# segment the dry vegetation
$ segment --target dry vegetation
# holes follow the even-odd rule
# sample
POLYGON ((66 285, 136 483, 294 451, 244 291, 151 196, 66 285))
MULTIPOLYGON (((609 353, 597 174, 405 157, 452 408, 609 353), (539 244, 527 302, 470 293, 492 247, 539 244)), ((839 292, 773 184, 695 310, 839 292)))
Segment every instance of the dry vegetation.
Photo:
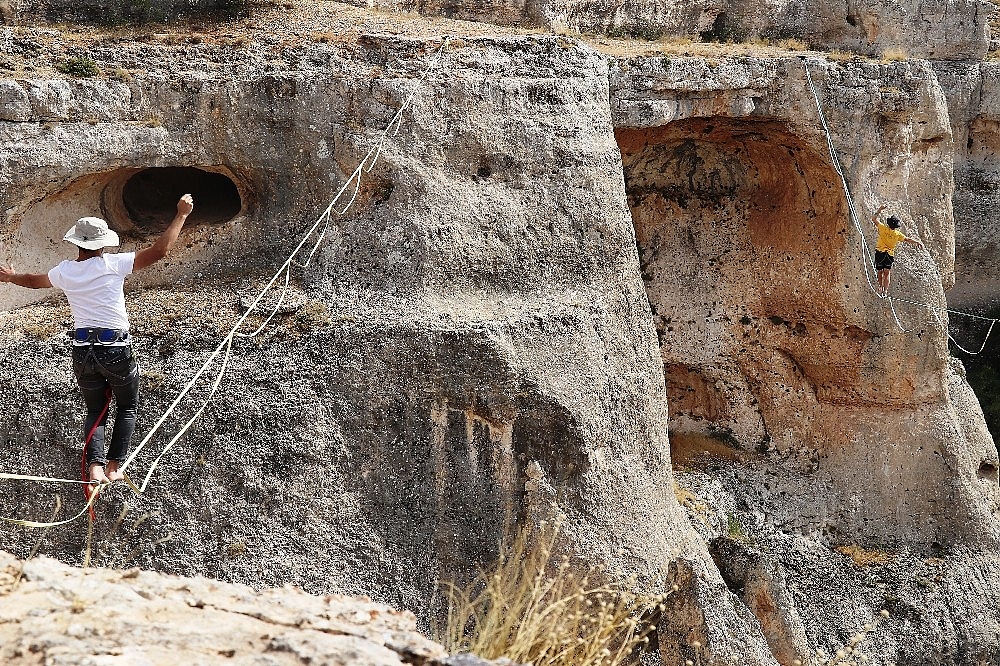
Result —
POLYGON ((887 564, 893 561, 893 556, 883 551, 875 550, 867 550, 855 544, 837 546, 834 548, 837 552, 850 558, 856 566, 860 567, 879 566, 887 564))
POLYGON ((908 54, 903 48, 891 47, 883 50, 882 55, 882 61, 885 62, 904 61, 908 59, 908 54))
POLYGON ((628 592, 627 586, 594 581, 605 576, 600 570, 579 571, 567 557, 554 562, 553 551, 559 529, 543 525, 536 530, 522 529, 508 547, 502 549, 499 560, 491 572, 482 574, 464 589, 447 583, 443 590, 448 609, 446 623, 437 630, 437 639, 452 653, 472 653, 488 659, 508 658, 517 663, 529 663, 535 666, 615 666, 632 662, 656 627, 642 620, 664 610, 655 599, 628 592))

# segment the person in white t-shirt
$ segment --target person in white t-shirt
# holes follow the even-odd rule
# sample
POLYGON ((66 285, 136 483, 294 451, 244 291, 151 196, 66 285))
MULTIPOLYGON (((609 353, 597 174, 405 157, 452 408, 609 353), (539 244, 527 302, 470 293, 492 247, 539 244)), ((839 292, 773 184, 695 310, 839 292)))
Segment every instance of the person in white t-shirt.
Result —
POLYGON ((90 437, 87 457, 89 480, 104 483, 124 478, 118 466, 127 457, 137 418, 139 386, 139 371, 129 334, 130 326, 123 293, 124 280, 130 273, 146 268, 168 255, 193 207, 192 195, 186 194, 178 201, 176 215, 154 245, 134 253, 105 254, 104 248, 119 246, 119 237, 104 220, 94 217, 81 218, 63 238, 78 247, 78 257, 73 260, 65 260, 45 274, 18 274, 13 267, 0 266, 0 281, 36 289, 55 287, 65 292, 73 314, 75 325, 72 354, 74 375, 82 392, 87 411, 84 427, 84 438, 90 437), (109 448, 105 449, 105 431, 108 401, 112 395, 116 401, 116 417, 109 448))

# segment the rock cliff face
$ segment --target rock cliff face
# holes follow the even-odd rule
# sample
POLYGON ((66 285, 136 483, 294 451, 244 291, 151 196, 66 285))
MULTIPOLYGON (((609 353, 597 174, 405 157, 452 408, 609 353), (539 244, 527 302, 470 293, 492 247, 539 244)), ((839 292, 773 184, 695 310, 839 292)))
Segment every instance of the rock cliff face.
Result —
MULTIPOLYGON (((868 622, 876 625, 863 649, 876 664, 977 664, 1000 661, 997 454, 963 372, 949 360, 944 325, 926 307, 897 305, 898 321, 865 281, 863 238, 851 223, 800 58, 609 57, 564 37, 516 36, 457 39, 428 79, 347 216, 336 219, 312 267, 296 272, 288 301, 264 335, 238 344, 228 376, 211 408, 156 472, 145 496, 115 486, 101 498, 94 561, 259 585, 297 584, 312 592, 364 593, 427 617, 435 612, 434 584, 489 562, 503 533, 519 522, 558 517, 566 520, 566 549, 582 563, 601 563, 653 590, 681 584, 659 633, 663 664, 693 658, 699 640, 703 664, 781 664, 841 645, 868 622)), ((20 269, 43 270, 68 255, 58 239, 78 216, 101 211, 134 249, 157 233, 179 191, 195 190, 199 208, 170 262, 132 279, 128 296, 146 387, 141 433, 163 411, 356 165, 425 69, 438 40, 371 37, 339 44, 311 43, 267 28, 243 44, 162 45, 110 39, 67 48, 57 31, 9 31, 5 49, 32 67, 0 82, 0 241, 20 269), (59 58, 84 52, 112 76, 77 81, 50 71, 59 58)), ((834 63, 813 56, 809 66, 863 220, 884 202, 928 250, 901 250, 894 294, 938 307, 955 279, 954 160, 956 85, 939 83, 940 62, 834 63)), ((0 447, 5 471, 65 476, 79 464, 79 404, 67 364, 69 311, 61 297, 0 286, 0 395, 0 447)), ((56 489, 15 481, 0 500, 3 514, 46 519, 56 489)), ((51 530, 42 552, 79 563, 85 535, 76 524, 51 530)), ((26 556, 37 534, 3 527, 0 546, 26 556)))
MULTIPOLYGON (((557 38, 482 41, 451 50, 364 187, 358 207, 335 227, 314 268, 295 280, 298 309, 264 339, 240 345, 216 405, 159 472, 146 497, 111 493, 101 512, 96 559, 257 584, 295 583, 313 591, 366 592, 400 606, 428 612, 435 579, 458 577, 491 558, 504 531, 526 517, 565 516, 574 553, 660 587, 671 585, 669 563, 681 554, 695 564, 692 590, 713 613, 712 631, 753 637, 757 620, 735 606, 673 497, 666 424, 666 397, 612 130, 605 59, 557 38), (534 462, 542 473, 526 490, 526 468, 534 462)), ((51 265, 66 253, 54 240, 81 211, 99 209, 130 238, 127 249, 146 238, 145 215, 122 214, 156 197, 126 196, 138 168, 194 167, 231 178, 241 212, 230 221, 193 221, 182 250, 163 270, 137 277, 130 303, 149 390, 144 426, 160 413, 238 314, 238 304, 254 291, 356 163, 427 65, 425 42, 370 40, 343 53, 322 45, 280 52, 291 61, 260 77, 230 70, 262 63, 192 63, 142 46, 91 51, 109 68, 166 59, 190 68, 179 76, 155 72, 127 83, 49 79, 8 82, 3 169, 7 251, 22 267, 51 265)), ((6 457, 22 471, 73 469, 77 455, 78 410, 59 327, 68 315, 58 298, 7 317, 5 358, 21 360, 4 380, 9 402, 26 406, 1 415, 6 457), (23 329, 23 317, 38 317, 40 329, 23 329)), ((8 516, 46 512, 37 486, 20 485, 4 507, 8 516)), ((716 648, 744 663, 772 663, 762 639, 716 648)), ((56 553, 78 559, 83 537, 76 526, 58 530, 56 553)), ((7 530, 3 545, 23 553, 32 536, 7 530)), ((5 288, 4 305, 15 306, 39 295, 5 288)))
MULTIPOLYGON (((995 309, 1000 305, 1000 283, 997 279, 997 269, 1000 264, 1000 238, 997 231, 997 202, 1000 189, 1000 162, 995 132, 1000 115, 997 105, 1000 93, 1000 69, 995 62, 976 63, 934 63, 935 70, 947 95, 955 147, 955 171, 956 259, 957 279, 955 287, 949 294, 949 302, 956 307, 995 309)), ((982 336, 982 332, 972 329, 970 333, 982 336)))
MULTIPOLYGON (((643 272, 659 334, 674 431, 733 437, 744 446, 791 456, 809 474, 848 482, 837 510, 846 519, 835 532, 891 540, 903 532, 926 542, 982 535, 995 536, 996 484, 979 482, 979 469, 995 467, 995 452, 987 438, 964 439, 962 424, 976 417, 955 414, 946 395, 950 373, 944 328, 926 308, 897 306, 901 332, 888 305, 873 295, 865 278, 862 240, 848 220, 843 187, 823 151, 821 127, 799 60, 706 66, 701 60, 625 62, 613 80, 613 94, 621 99, 616 121, 643 272), (974 518, 961 527, 954 524, 952 498, 963 495, 974 518), (972 450, 979 459, 957 476, 951 456, 972 450), (692 90, 718 92, 707 102, 689 100, 692 90), (916 425, 933 413, 931 430, 916 425), (908 446, 898 446, 900 432, 908 433, 908 446), (914 517, 908 526, 898 522, 908 512, 914 517), (926 484, 928 473, 946 485, 926 484), (866 497, 854 505, 848 497, 866 497)), ((888 204, 932 250, 908 254, 896 283, 898 297, 943 307, 942 283, 951 283, 951 138, 944 98, 928 65, 815 67, 835 142, 845 151, 846 168, 866 226, 877 202, 888 204)), ((827 530, 827 509, 804 497, 818 512, 816 530, 827 530)))
POLYGON ((989 19, 996 7, 986 0, 958 0, 912 1, 896 3, 870 2, 828 2, 817 0, 777 0, 769 2, 740 2, 725 0, 631 0, 627 2, 609 2, 605 0, 512 0, 505 2, 464 2, 453 0, 377 0, 376 6, 503 24, 541 25, 551 28, 650 39, 665 37, 692 37, 721 42, 797 38, 820 50, 839 49, 876 56, 888 49, 901 50, 912 57, 952 60, 980 59, 986 55, 989 44, 989 19))
MULTIPOLYGON (((758 615, 774 652, 784 664, 825 639, 814 628, 831 622, 840 636, 857 630, 865 616, 873 620, 885 598, 862 601, 865 573, 818 556, 817 544, 862 544, 892 551, 896 566, 882 570, 898 589, 890 596, 907 608, 920 608, 921 630, 864 649, 902 663, 991 663, 999 653, 964 613, 982 597, 996 599, 1000 591, 993 583, 964 592, 965 579, 986 580, 996 563, 998 499, 996 451, 959 366, 949 364, 944 327, 924 308, 899 308, 900 330, 888 305, 873 296, 864 277, 861 239, 849 220, 842 185, 829 160, 800 60, 707 63, 696 58, 620 60, 612 75, 612 99, 618 101, 615 119, 642 270, 659 338, 671 411, 671 442, 689 510, 731 586, 758 615), (943 548, 949 568, 934 574, 933 590, 948 589, 964 610, 957 612, 909 591, 908 573, 943 548), (940 621, 951 625, 969 654, 948 653, 931 627, 940 621), (821 592, 803 583, 818 578, 836 582, 821 592)), ((928 243, 929 253, 905 253, 906 271, 897 270, 896 296, 941 307, 951 281, 951 136, 944 96, 928 64, 810 65, 864 223, 882 202, 928 243)))

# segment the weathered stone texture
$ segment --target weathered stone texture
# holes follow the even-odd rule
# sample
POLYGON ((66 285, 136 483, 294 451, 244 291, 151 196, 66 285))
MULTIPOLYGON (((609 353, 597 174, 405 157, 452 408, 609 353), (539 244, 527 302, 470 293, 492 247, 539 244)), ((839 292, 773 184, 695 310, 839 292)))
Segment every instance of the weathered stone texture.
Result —
POLYGON ((872 244, 869 216, 883 202, 904 220, 905 230, 926 240, 929 253, 902 251, 893 292, 900 298, 944 307, 942 285, 951 282, 951 136, 943 97, 930 68, 922 64, 815 66, 812 71, 862 219, 864 239, 849 222, 842 183, 830 164, 821 125, 799 61, 725 62, 712 69, 699 59, 623 61, 612 79, 619 138, 643 271, 660 340, 675 432, 733 436, 742 446, 820 460, 819 472, 844 489, 833 519, 839 531, 894 540, 904 533, 923 541, 996 537, 993 507, 997 490, 962 480, 936 450, 964 451, 968 443, 955 437, 968 417, 951 409, 946 390, 950 375, 944 328, 927 309, 896 304, 905 332, 899 329, 887 304, 874 296, 866 280, 863 244, 872 244), (947 500, 962 488, 972 493, 965 505, 980 518, 958 525, 949 518, 956 507, 947 500), (907 432, 907 446, 898 447, 899 432, 907 432), (929 474, 943 485, 925 483, 929 474))
POLYGON ((91 664, 147 664, 151 666, 182 664, 357 666, 449 665, 445 649, 419 634, 414 616, 369 600, 338 595, 312 596, 292 587, 262 590, 198 578, 180 578, 137 570, 90 569, 83 571, 44 557, 23 563, 0 551, 0 659, 6 666, 91 664))
MULTIPOLYGON (((996 137, 1000 119, 1000 66, 992 62, 976 63, 935 63, 934 67, 947 98, 954 137, 955 191, 953 199, 956 223, 956 285, 948 294, 949 303, 957 308, 992 311, 1000 306, 1000 229, 998 211, 1000 200, 1000 149, 996 137)), ((975 322, 956 317, 954 322, 961 327, 961 342, 975 351, 986 330, 975 322)))
MULTIPOLYGON (((966 580, 991 581, 998 566, 996 453, 961 371, 949 363, 943 325, 926 308, 899 306, 900 331, 886 302, 872 297, 863 269, 871 228, 853 229, 800 59, 606 58, 563 37, 460 40, 446 53, 361 188, 355 209, 334 222, 311 267, 295 272, 289 300, 264 336, 239 343, 216 401, 157 471, 145 496, 114 487, 101 501, 94 560, 259 585, 293 583, 313 592, 361 592, 430 617, 436 579, 462 578, 490 560, 505 529, 525 520, 565 518, 566 548, 582 563, 602 563, 654 590, 682 585, 658 639, 665 664, 689 657, 696 639, 710 664, 772 665, 856 631, 894 597, 899 604, 872 653, 882 662, 972 664, 998 650, 984 618, 998 607, 996 585, 966 586, 919 618, 904 609, 926 605, 923 587, 851 574, 829 547, 854 542, 891 551, 912 565, 938 554, 966 580), (680 466, 694 465, 706 446, 719 459, 679 493, 710 548, 696 535, 676 500, 670 445, 680 466)), ((231 220, 193 221, 175 258, 131 283, 128 297, 148 388, 141 433, 162 412, 363 156, 427 66, 433 45, 419 40, 370 37, 342 47, 260 41, 245 50, 120 44, 90 49, 103 68, 149 69, 129 81, 20 78, 0 85, 0 241, 21 269, 42 270, 67 255, 57 240, 76 217, 99 210, 125 235, 127 250, 147 241, 152 229, 132 218, 122 192, 142 167, 199 167, 231 179, 241 212, 231 220)), ((928 62, 815 64, 810 65, 863 223, 882 202, 928 250, 901 249, 893 294, 940 307, 954 278, 953 135, 942 90, 928 62)), ((0 397, 13 408, 0 412, 0 454, 17 471, 64 476, 77 467, 80 413, 61 329, 70 323, 64 301, 6 287, 0 290, 0 397)), ((57 491, 17 482, 0 500, 4 514, 44 518, 57 491)), ((84 547, 79 526, 52 529, 44 552, 77 563, 84 547)), ((2 528, 0 546, 26 555, 35 534, 2 528)), ((133 471, 139 479, 153 460, 144 454, 133 471)))
POLYGON ((552 28, 601 33, 617 37, 655 39, 665 36, 688 36, 710 41, 749 41, 762 38, 770 39, 797 38, 817 49, 828 50, 838 49, 879 56, 888 49, 901 51, 910 57, 955 60, 984 58, 989 45, 989 18, 997 8, 986 0, 911 0, 899 3, 869 1, 781 0, 742 2, 727 0, 630 0, 622 3, 603 0, 514 0, 502 3, 396 0, 377 0, 377 6, 501 24, 541 25, 552 28))
POLYGON ((671 445, 685 501, 731 588, 752 608, 782 664, 818 645, 831 651, 875 617, 886 602, 875 590, 883 589, 901 606, 927 608, 925 614, 891 619, 867 654, 886 663, 991 663, 999 649, 967 614, 991 617, 1000 591, 989 583, 976 593, 955 591, 954 604, 927 603, 926 594, 903 583, 907 570, 928 553, 948 552, 945 567, 963 572, 928 584, 935 591, 969 577, 987 581, 996 566, 1000 504, 996 451, 960 367, 950 364, 944 327, 928 309, 897 303, 901 332, 887 303, 874 297, 865 278, 863 244, 874 244, 869 217, 882 202, 903 220, 906 232, 926 240, 928 252, 900 251, 892 291, 898 298, 944 307, 944 288, 952 283, 951 132, 944 96, 928 63, 810 65, 862 222, 863 238, 850 223, 842 183, 832 166, 801 60, 727 60, 712 66, 699 58, 640 58, 619 61, 612 72, 612 104, 644 279, 657 328, 671 410, 671 445), (855 543, 898 554, 901 562, 877 585, 845 568, 832 575, 830 546, 855 543))
POLYGON ((222 17, 239 15, 243 8, 256 4, 257 0, 6 0, 0 4, 0 21, 13 24, 28 24, 38 19, 57 21, 76 21, 112 25, 121 23, 158 21, 210 14, 222 17))
MULTIPOLYGON (((751 614, 735 612, 731 597, 673 498, 666 427, 666 397, 611 125, 606 60, 556 37, 479 41, 452 48, 421 90, 348 215, 336 221, 312 268, 296 276, 292 312, 260 340, 238 343, 227 379, 205 417, 160 467, 145 497, 116 488, 102 501, 94 559, 269 586, 291 582, 312 591, 363 592, 426 615, 432 613, 435 580, 464 577, 490 560, 504 532, 520 520, 564 516, 570 551, 661 589, 669 562, 680 556, 693 563, 692 591, 713 608, 711 634, 746 637, 717 651, 731 663, 774 664, 751 614), (542 475, 525 491, 526 469, 534 462, 542 475)), ((428 64, 429 46, 417 41, 369 39, 345 54, 317 45, 283 53, 295 65, 255 76, 200 70, 172 76, 158 70, 129 83, 17 82, 32 101, 42 89, 63 91, 48 123, 5 124, 1 166, 7 250, 20 266, 43 268, 66 254, 54 240, 81 211, 99 209, 129 234, 113 202, 121 170, 144 166, 196 165, 231 176, 243 196, 244 212, 228 223, 194 225, 183 237, 185 247, 162 268, 136 278, 128 296, 149 388, 140 432, 145 430, 206 356, 246 302, 350 173, 428 64), (86 100, 115 99, 101 108, 118 119, 90 121, 86 100)), ((34 340, 17 335, 26 316, 61 324, 67 312, 57 301, 5 317, 8 340, 0 354, 19 365, 3 379, 8 401, 27 407, 0 415, 6 457, 23 470, 73 469, 77 462, 78 400, 68 373, 66 345, 55 332, 34 340)), ((45 513, 37 486, 22 485, 2 502, 8 516, 45 513)), ((76 526, 54 530, 52 553, 77 562, 83 537, 76 526)), ((94 52, 108 66, 148 60, 147 46, 94 52)), ((3 530, 3 545, 23 554, 32 535, 3 530)), ((4 288, 0 300, 9 308, 37 295, 4 288)), ((152 461, 144 454, 133 471, 138 478, 152 461)))

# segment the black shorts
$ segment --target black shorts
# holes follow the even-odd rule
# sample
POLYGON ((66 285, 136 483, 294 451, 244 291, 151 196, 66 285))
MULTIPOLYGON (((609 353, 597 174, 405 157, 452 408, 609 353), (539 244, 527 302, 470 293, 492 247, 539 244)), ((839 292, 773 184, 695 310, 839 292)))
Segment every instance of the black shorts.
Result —
POLYGON ((876 270, 891 269, 894 261, 894 256, 886 252, 876 250, 874 264, 876 270))

